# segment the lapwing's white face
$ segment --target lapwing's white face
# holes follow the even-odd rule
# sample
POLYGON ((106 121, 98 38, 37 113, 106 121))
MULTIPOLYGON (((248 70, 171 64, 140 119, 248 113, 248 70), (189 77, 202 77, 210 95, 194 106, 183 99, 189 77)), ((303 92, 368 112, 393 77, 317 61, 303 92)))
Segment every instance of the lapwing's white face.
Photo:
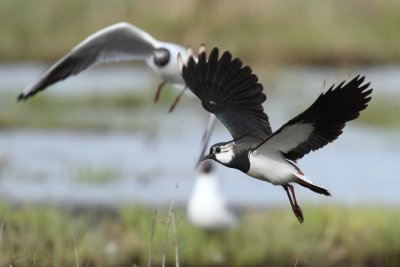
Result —
POLYGON ((222 144, 224 145, 218 144, 213 145, 210 149, 210 153, 216 161, 222 163, 220 164, 228 165, 233 160, 234 156, 234 154, 233 143, 230 143, 226 144, 222 144))

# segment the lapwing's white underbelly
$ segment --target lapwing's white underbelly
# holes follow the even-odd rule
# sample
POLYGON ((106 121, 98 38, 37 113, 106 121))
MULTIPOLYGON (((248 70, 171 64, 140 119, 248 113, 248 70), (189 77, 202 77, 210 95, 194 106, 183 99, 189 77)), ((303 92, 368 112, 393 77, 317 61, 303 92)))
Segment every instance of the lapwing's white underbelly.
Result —
POLYGON ((250 168, 247 174, 255 178, 262 180, 267 181, 275 185, 286 184, 294 181, 297 177, 292 173, 296 173, 296 169, 289 163, 281 157, 277 156, 266 156, 255 153, 249 153, 250 168))

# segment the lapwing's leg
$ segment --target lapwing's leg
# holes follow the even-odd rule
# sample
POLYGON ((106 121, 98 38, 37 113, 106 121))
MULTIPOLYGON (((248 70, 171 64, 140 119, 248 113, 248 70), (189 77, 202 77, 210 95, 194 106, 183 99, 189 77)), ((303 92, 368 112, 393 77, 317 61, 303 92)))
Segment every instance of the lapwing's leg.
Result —
POLYGON ((186 85, 175 99, 169 110, 169 112, 172 112, 179 101, 181 97, 187 88, 186 85))
POLYGON ((303 223, 304 219, 303 214, 301 209, 297 203, 295 196, 294 189, 292 185, 288 184, 284 185, 282 185, 282 186, 285 190, 288 196, 293 211, 295 215, 298 219, 300 223, 303 223), (289 192, 290 189, 290 194, 289 192))
POLYGON ((299 220, 302 223, 304 220, 303 214, 301 209, 299 205, 297 204, 296 195, 295 197, 294 187, 292 185, 288 184, 289 190, 291 191, 294 203, 294 208, 293 210, 296 216, 299 220))
POLYGON ((161 90, 167 82, 166 80, 165 80, 161 82, 158 86, 154 100, 154 102, 157 102, 160 96, 161 90))
POLYGON ((288 186, 286 185, 282 185, 282 186, 286 192, 290 202, 290 203, 293 208, 294 204, 290 194, 288 190, 288 186))

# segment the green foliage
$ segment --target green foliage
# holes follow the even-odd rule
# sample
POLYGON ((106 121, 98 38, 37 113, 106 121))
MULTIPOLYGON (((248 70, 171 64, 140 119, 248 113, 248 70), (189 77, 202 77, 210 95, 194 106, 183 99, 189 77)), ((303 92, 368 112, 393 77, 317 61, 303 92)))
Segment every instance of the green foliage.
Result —
POLYGON ((0 127, 7 128, 17 127, 34 128, 106 131, 107 130, 135 130, 140 129, 146 131, 154 131, 157 126, 154 121, 147 119, 153 116, 160 116, 167 113, 168 108, 175 98, 176 91, 170 88, 163 89, 162 95, 158 103, 153 103, 154 92, 150 90, 139 93, 127 93, 121 92, 110 95, 103 95, 91 94, 76 96, 64 96, 58 97, 41 94, 23 103, 16 103, 16 96, 4 94, 0 95, 0 127))
POLYGON ((98 0, 39 0, 35 1, 15 0, 1 0, 0 5, 0 15, 2 19, 0 30, 2 37, 0 56, 1 60, 55 60, 68 51, 85 37, 105 26, 121 21, 127 21, 137 25, 161 40, 167 40, 197 47, 202 43, 206 43, 210 46, 218 45, 225 49, 230 49, 248 62, 268 64, 279 62, 331 64, 366 63, 398 62, 400 58, 400 36, 397 31, 400 20, 400 2, 394 0, 384 1, 323 1, 313 0, 301 1, 259 0, 239 1, 169 0, 167 9, 163 0, 153 1, 125 0, 112 1, 98 0))
MULTIPOLYGON (((150 90, 138 93, 132 93, 118 92, 111 95, 102 95, 90 94, 78 96, 54 96, 43 93, 36 96, 23 103, 16 103, 15 95, 4 94, 0 95, 0 128, 14 128, 18 127, 33 128, 60 129, 101 131, 116 130, 131 131, 140 129, 141 131, 154 132, 158 126, 156 122, 147 118, 159 118, 166 114, 178 91, 165 88, 158 103, 153 103, 154 91, 150 90)), ((361 122, 369 125, 387 129, 400 127, 400 122, 397 113, 392 111, 400 108, 400 101, 399 97, 375 96, 368 107, 361 115, 357 122, 361 122)), ((183 97, 174 113, 175 116, 188 107, 202 109, 199 104, 193 105, 193 99, 183 97)), ((298 107, 294 107, 291 114, 295 114, 304 108, 304 104, 299 103, 298 107)), ((267 89, 274 90, 273 86, 267 89)))
POLYGON ((361 119, 365 122, 369 124, 375 125, 386 128, 395 128, 400 126, 400 121, 398 113, 396 111, 400 109, 400 98, 395 96, 393 97, 386 96, 384 97, 373 98, 367 109, 362 113, 361 119))
POLYGON ((77 169, 74 174, 72 180, 80 184, 94 184, 92 185, 101 184, 108 184, 114 182, 119 178, 119 171, 110 167, 104 167, 96 168, 88 166, 83 167, 82 165, 82 167, 77 169))
MULTIPOLYGON (((306 221, 300 225, 288 207, 258 211, 248 211, 234 230, 223 233, 205 233, 189 224, 182 212, 175 212, 180 262, 182 266, 296 266, 318 266, 398 266, 400 262, 400 215, 397 207, 375 207, 309 206, 303 208, 306 221)), ((142 266, 147 264, 152 229, 153 211, 139 207, 124 206, 116 210, 90 208, 62 209, 50 206, 45 207, 29 206, 12 208, 2 204, 0 208, 1 223, 5 223, 1 233, 0 256, 2 265, 25 266, 103 266, 131 266, 135 264, 142 266)), ((166 228, 167 208, 159 208, 155 219, 156 225, 151 254, 152 266, 159 266, 164 248, 163 243, 166 228)), ((170 228, 167 242, 166 253, 167 266, 173 266, 175 262, 172 230, 170 228)))

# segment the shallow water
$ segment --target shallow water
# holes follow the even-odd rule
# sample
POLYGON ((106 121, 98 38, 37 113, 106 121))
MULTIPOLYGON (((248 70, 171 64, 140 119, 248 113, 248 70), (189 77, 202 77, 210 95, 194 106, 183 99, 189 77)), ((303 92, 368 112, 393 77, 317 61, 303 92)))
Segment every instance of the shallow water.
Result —
MULTIPOLYGON (((206 120, 205 114, 199 109, 178 108, 173 115, 160 114, 160 118, 152 118, 162 122, 158 133, 152 136, 140 131, 134 133, 114 132, 109 133, 56 131, 17 129, 10 131, 0 131, 0 194, 2 198, 14 201, 76 203, 82 202, 112 205, 119 203, 143 203, 149 205, 164 205, 170 201, 179 182, 176 201, 183 205, 189 196, 196 174, 194 164, 199 148, 199 142, 206 120)), ((400 197, 398 193, 400 166, 400 141, 397 130, 379 129, 352 122, 346 126, 344 133, 338 140, 319 151, 310 154, 298 162, 303 172, 317 184, 328 189, 332 194, 331 198, 320 196, 306 189, 298 188, 297 193, 300 202, 325 203, 337 202, 347 204, 374 203, 400 204, 400 197)), ((266 108, 274 129, 292 117, 284 107, 300 101, 284 88, 297 88, 296 95, 302 95, 309 102, 318 94, 324 80, 334 80, 338 73, 343 74, 344 70, 308 68, 290 68, 276 76, 277 88, 269 96, 266 108)), ((49 94, 112 93, 116 90, 131 90, 132 84, 141 89, 156 86, 159 80, 142 68, 123 66, 98 68, 62 83, 49 90, 49 94)), ((232 204, 247 206, 266 206, 287 204, 287 197, 282 189, 248 177, 238 171, 222 167, 217 167, 223 192, 232 204)), ((0 65, 1 92, 11 92, 16 94, 44 68, 41 64, 0 65)), ((348 71, 352 73, 365 73, 375 89, 374 94, 400 95, 397 88, 400 66, 386 66, 378 68, 362 68, 348 71)), ((223 127, 218 127, 211 142, 231 139, 223 127)))
MULTIPOLYGON (((41 202, 48 201, 73 203, 78 202, 85 202, 101 204, 113 204, 123 202, 138 202, 154 205, 164 204, 170 200, 178 181, 177 202, 183 204, 188 197, 196 175, 193 167, 198 151, 198 143, 201 131, 190 129, 190 134, 181 131, 149 138, 140 133, 129 134, 119 133, 111 133, 105 134, 50 131, 8 131, 0 133, 0 145, 2 149, 3 165, 0 177, 0 194, 5 198, 17 201, 41 202)), ((304 158, 298 163, 306 175, 320 185, 329 189, 333 196, 329 198, 317 195, 305 189, 297 190, 299 198, 305 201, 322 203, 337 202, 350 204, 363 203, 383 203, 400 204, 400 199, 397 188, 399 184, 398 173, 400 173, 399 156, 400 143, 396 133, 351 125, 339 140, 323 149, 304 158)), ((222 189, 229 201, 239 205, 274 205, 287 201, 286 196, 281 188, 248 177, 238 171, 218 166, 222 189)), ((219 128, 213 139, 220 140, 228 139, 223 129, 219 128)))

